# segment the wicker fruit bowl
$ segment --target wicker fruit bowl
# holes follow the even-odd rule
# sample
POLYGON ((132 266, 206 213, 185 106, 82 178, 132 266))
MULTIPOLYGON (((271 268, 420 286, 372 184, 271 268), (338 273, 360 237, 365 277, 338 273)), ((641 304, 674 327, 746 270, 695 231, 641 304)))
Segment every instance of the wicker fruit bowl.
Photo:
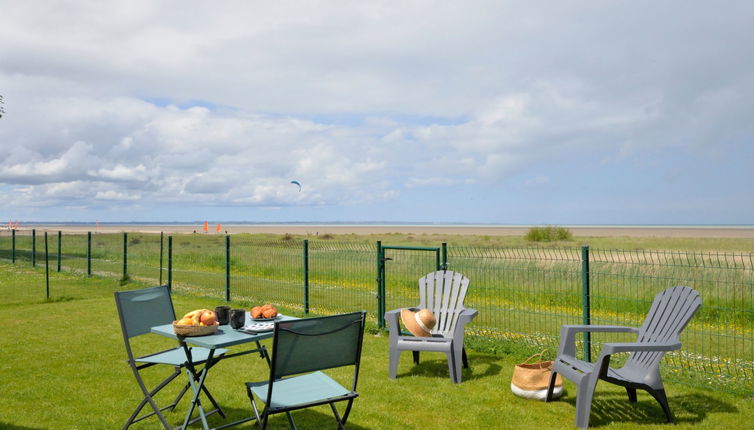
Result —
POLYGON ((173 321, 173 328, 176 335, 188 337, 193 336, 201 336, 213 334, 217 332, 219 324, 207 325, 181 325, 176 323, 179 321, 173 321))

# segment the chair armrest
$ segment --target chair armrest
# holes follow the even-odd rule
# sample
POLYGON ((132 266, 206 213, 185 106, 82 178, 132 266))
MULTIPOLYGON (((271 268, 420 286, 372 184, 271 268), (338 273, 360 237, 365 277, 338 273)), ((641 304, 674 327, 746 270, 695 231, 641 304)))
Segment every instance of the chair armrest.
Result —
POLYGON ((391 330, 393 325, 397 326, 401 309, 396 309, 394 310, 386 311, 384 315, 384 317, 387 323, 388 323, 388 326, 391 330))
POLYGON ((609 355, 617 353, 630 352, 639 352, 646 351, 650 352, 661 351, 671 351, 681 349, 681 342, 664 342, 660 343, 656 342, 644 342, 642 343, 606 343, 602 345, 601 355, 609 355))
POLYGON ((644 351, 653 352, 659 352, 677 350, 681 347, 681 342, 645 342, 641 343, 604 343, 600 355, 595 364, 595 371, 598 376, 603 377, 607 374, 612 354, 630 352, 640 352, 644 351))
POLYGON ((454 342, 457 342, 463 345, 463 341, 465 326, 478 315, 478 311, 474 309, 465 308, 459 315, 455 329, 453 333, 454 342))
MULTIPOLYGON (((401 334, 399 319, 402 309, 393 309, 395 310, 386 311, 384 316, 388 326, 390 338, 392 340, 397 341, 397 339, 401 334)), ((411 309, 417 309, 415 308, 408 308, 411 309)))
POLYGON ((628 332, 638 333, 638 328, 625 326, 599 325, 563 325, 561 331, 561 335, 563 335, 564 331, 575 332, 628 332))
POLYGON ((581 332, 621 332, 634 333, 638 334, 638 328, 633 327, 619 326, 595 325, 565 325, 561 327, 560 342, 557 356, 564 355, 575 357, 576 348, 575 345, 575 334, 581 332))
POLYGON ((459 322, 462 322, 464 325, 472 320, 478 315, 478 311, 474 309, 471 309, 467 308, 462 311, 459 316, 459 322))

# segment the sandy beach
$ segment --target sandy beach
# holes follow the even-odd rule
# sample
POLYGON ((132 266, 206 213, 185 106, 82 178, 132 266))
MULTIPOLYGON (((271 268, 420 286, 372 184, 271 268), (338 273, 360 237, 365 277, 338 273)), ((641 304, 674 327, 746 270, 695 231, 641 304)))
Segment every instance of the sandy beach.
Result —
MULTIPOLYGON (((220 234, 257 233, 306 235, 329 234, 353 234, 362 235, 395 233, 420 235, 425 234, 511 236, 523 235, 529 230, 530 226, 430 225, 357 225, 251 224, 221 224, 220 234)), ((754 227, 742 226, 605 226, 566 226, 577 237, 683 237, 710 238, 754 238, 754 227)), ((203 232, 203 224, 166 225, 114 224, 97 225, 93 224, 51 224, 46 225, 21 226, 22 231, 34 228, 40 231, 61 231, 69 233, 79 233, 88 231, 106 233, 124 232, 167 233, 173 234, 203 232)), ((209 224, 208 234, 217 234, 217 224, 209 224)))

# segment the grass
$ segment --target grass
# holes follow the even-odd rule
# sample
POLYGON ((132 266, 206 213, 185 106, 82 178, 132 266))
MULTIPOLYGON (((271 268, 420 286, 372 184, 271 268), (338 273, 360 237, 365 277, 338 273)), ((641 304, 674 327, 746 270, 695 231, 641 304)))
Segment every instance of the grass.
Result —
MULTIPOLYGON (((121 289, 142 287, 135 281, 121 287, 116 279, 78 276, 66 273, 56 274, 50 300, 44 300, 43 271, 0 263, 0 322, 6 331, 1 338, 3 388, 0 392, 0 429, 96 429, 120 427, 141 397, 127 363, 112 292, 121 289)), ((409 354, 403 354, 397 380, 387 378, 388 344, 386 335, 371 327, 366 336, 358 389, 360 396, 355 402, 348 429, 417 429, 453 427, 464 429, 548 429, 573 428, 575 389, 568 382, 563 400, 547 404, 518 398, 510 392, 509 385, 515 363, 522 361, 531 351, 513 343, 496 355, 469 349, 470 370, 465 370, 462 385, 451 384, 447 375, 447 366, 443 355, 423 353, 420 366, 413 366, 409 354)), ((592 414, 592 426, 621 429, 652 428, 692 429, 747 428, 754 418, 751 398, 711 392, 668 383, 669 400, 678 422, 676 426, 665 424, 659 405, 646 393, 640 393, 637 405, 629 404, 622 389, 602 383, 598 387, 592 414)), ((252 414, 242 382, 267 378, 266 365, 254 355, 235 358, 219 364, 210 374, 208 384, 232 420, 252 414)), ((302 429, 334 428, 334 424, 327 406, 293 413, 302 429)), ((215 307, 220 301, 176 294, 174 298, 177 314, 201 307, 215 307)), ((174 345, 170 340, 148 335, 136 339, 138 348, 150 351, 174 345)), ((167 414, 172 424, 179 424, 187 407, 185 399, 176 412, 167 414)), ((284 414, 272 418, 270 429, 288 429, 284 414)), ((148 379, 156 382, 168 369, 148 369, 148 379)), ((150 419, 131 428, 159 429, 155 420, 150 419)), ((161 399, 168 399, 179 388, 176 383, 161 399)), ((335 377, 346 381, 349 371, 338 371, 335 377)), ((209 423, 219 426, 224 420, 212 415, 209 423)))
POLYGON ((546 226, 544 227, 533 227, 525 234, 525 239, 530 242, 543 242, 564 241, 568 241, 572 240, 573 236, 572 232, 567 228, 556 226, 546 226))

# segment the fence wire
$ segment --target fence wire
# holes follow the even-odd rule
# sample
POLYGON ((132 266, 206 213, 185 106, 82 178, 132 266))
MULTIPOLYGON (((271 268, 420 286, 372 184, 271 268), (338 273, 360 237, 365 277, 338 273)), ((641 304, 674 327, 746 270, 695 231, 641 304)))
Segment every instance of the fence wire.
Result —
MULTIPOLYGON (((171 275, 173 288, 183 293, 211 297, 221 303, 229 293, 230 299, 243 305, 276 304, 282 311, 302 315, 307 307, 310 313, 320 315, 364 309, 374 322, 379 308, 377 243, 316 239, 308 241, 308 271, 304 267, 305 251, 302 241, 287 237, 272 240, 268 236, 196 234, 175 235, 172 239, 172 255, 168 255, 168 237, 147 233, 91 234, 62 234, 48 231, 48 258, 53 279, 59 260, 61 270, 86 274, 90 266, 93 275, 120 279, 124 276, 150 283, 166 282, 171 275), (173 270, 168 273, 168 258, 173 270)), ((667 356, 662 369, 667 378, 685 383, 742 394, 752 394, 754 377, 754 253, 597 249, 589 249, 589 310, 592 324, 640 325, 656 294, 669 286, 688 285, 700 292, 704 304, 682 335, 683 349, 667 356)), ((582 248, 496 248, 447 245, 447 268, 463 273, 472 280, 465 306, 479 310, 479 315, 468 328, 468 336, 500 342, 521 341, 528 345, 556 350, 561 325, 582 323, 584 318, 582 248)), ((385 310, 418 305, 417 280, 438 266, 438 254, 434 251, 385 247, 385 310)), ((10 231, 0 231, 0 258, 23 266, 44 269, 44 233, 18 229, 14 240, 10 231)), ((596 355, 603 342, 631 340, 619 335, 594 334, 590 350, 596 355)))
POLYGON ((296 240, 256 240, 250 235, 235 235, 231 237, 230 282, 232 299, 246 301, 251 307, 268 303, 296 311, 303 312, 304 295, 303 286, 303 254, 301 242, 296 240))
POLYGON ((560 327, 565 324, 580 324, 582 320, 580 249, 550 248, 497 248, 457 247, 448 245, 448 267, 467 276, 471 281, 465 305, 478 310, 479 314, 470 327, 470 332, 478 336, 498 338, 502 340, 520 340, 530 345, 549 349, 552 353, 557 350, 560 327))
MULTIPOLYGON (((602 250, 593 250, 590 259, 592 324, 640 325, 656 294, 668 287, 676 285, 687 285, 698 291, 704 303, 681 336, 682 349, 667 355, 662 370, 667 377, 683 382, 722 390, 751 394, 754 377, 754 267, 751 254, 736 253, 602 250)), ((602 342, 626 341, 624 338, 604 334, 594 338, 593 350, 597 350, 602 342)))

